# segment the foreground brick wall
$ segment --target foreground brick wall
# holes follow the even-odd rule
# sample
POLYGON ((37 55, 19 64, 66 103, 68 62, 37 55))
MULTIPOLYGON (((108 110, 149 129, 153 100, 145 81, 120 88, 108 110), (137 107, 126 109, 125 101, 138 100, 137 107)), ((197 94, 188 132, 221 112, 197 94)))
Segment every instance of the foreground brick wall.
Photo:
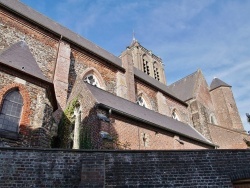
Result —
POLYGON ((232 187, 232 181, 250 178, 249 162, 250 158, 250 150, 221 150, 177 151, 96 151, 71 150, 50 150, 28 149, 0 148, 0 187, 91 187, 111 187, 115 186, 120 187, 194 187, 232 187))

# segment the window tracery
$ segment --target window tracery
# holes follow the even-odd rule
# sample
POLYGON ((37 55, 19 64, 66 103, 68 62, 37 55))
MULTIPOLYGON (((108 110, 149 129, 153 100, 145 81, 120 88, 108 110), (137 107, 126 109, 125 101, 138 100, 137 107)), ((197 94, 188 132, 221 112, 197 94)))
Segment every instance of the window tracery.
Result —
POLYGON ((147 108, 147 105, 143 97, 142 96, 138 96, 140 97, 137 97, 137 99, 136 103, 139 105, 147 108))
POLYGON ((88 74, 90 75, 87 75, 84 79, 85 82, 94 86, 99 87, 100 87, 100 85, 97 79, 93 74, 88 74))

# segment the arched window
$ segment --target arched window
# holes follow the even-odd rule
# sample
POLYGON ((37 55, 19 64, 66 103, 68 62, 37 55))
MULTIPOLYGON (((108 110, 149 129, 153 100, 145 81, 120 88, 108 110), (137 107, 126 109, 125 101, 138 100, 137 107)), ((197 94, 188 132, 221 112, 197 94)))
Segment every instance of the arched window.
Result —
POLYGON ((0 130, 2 130, 14 132, 18 132, 19 125, 21 114, 23 103, 23 99, 21 95, 18 90, 13 90, 6 95, 3 100, 2 107, 0 113, 0 130))
POLYGON ((172 112, 172 118, 179 121, 180 120, 178 114, 177 115, 177 110, 175 108, 172 112))
POLYGON ((136 103, 140 105, 141 106, 148 108, 146 103, 143 97, 142 96, 138 96, 137 99, 136 103))
POLYGON ((90 75, 87 75, 84 79, 85 82, 94 86, 99 87, 100 87, 100 85, 97 79, 93 74, 88 74, 90 75))

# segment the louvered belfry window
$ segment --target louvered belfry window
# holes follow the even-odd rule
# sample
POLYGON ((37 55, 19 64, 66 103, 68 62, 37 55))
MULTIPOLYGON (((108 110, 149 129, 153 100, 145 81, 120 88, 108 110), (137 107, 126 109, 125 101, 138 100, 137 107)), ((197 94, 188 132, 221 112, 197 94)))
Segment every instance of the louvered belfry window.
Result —
POLYGON ((20 118, 23 104, 23 100, 21 95, 18 90, 14 90, 14 91, 9 92, 5 97, 3 101, 2 106, 0 113, 0 132, 1 130, 13 132, 18 132, 20 118))

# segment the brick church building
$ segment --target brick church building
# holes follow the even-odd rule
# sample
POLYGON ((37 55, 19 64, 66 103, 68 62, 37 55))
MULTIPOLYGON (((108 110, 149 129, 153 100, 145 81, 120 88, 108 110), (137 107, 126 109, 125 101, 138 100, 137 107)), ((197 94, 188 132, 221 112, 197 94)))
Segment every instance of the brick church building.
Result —
POLYGON ((0 147, 54 147, 80 149, 123 149, 146 150, 189 149, 243 149, 248 147, 245 142, 248 138, 242 124, 230 85, 216 77, 209 86, 200 69, 168 86, 162 60, 134 39, 118 58, 98 46, 16 0, 0 0, 0 147))

